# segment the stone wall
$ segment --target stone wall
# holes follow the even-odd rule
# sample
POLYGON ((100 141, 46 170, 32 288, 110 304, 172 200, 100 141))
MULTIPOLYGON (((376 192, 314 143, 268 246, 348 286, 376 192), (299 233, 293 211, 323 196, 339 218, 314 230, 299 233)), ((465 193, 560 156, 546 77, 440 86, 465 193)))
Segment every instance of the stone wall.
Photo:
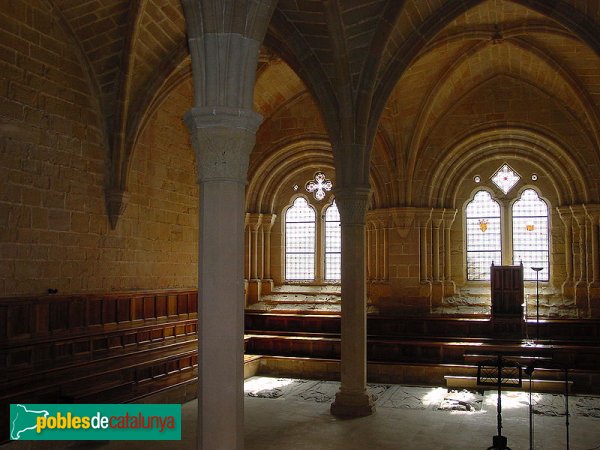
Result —
POLYGON ((108 137, 98 102, 99 96, 87 65, 69 31, 47 6, 46 2, 32 0, 26 2, 0 1, 0 130, 0 166, 3 170, 0 179, 0 295, 37 294, 54 287, 62 293, 103 290, 181 287, 195 286, 197 250, 197 189, 194 174, 194 158, 181 117, 191 104, 191 86, 189 82, 171 94, 150 120, 135 149, 129 186, 131 201, 116 229, 111 231, 106 213, 104 192, 108 162, 108 137))

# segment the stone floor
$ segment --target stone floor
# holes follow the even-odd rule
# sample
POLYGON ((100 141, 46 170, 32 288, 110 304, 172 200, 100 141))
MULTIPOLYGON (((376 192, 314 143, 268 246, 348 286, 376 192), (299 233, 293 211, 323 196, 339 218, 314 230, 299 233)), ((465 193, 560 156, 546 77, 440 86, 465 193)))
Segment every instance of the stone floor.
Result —
MULTIPOLYGON (((473 392, 466 391, 450 392, 443 388, 417 387, 385 384, 369 385, 369 391, 376 396, 377 412, 372 416, 355 419, 338 419, 329 414, 330 403, 339 386, 337 382, 259 377, 252 377, 245 382, 245 450, 312 450, 395 449, 418 450, 439 449, 482 450, 492 445, 492 436, 497 433, 496 408, 497 395, 495 391, 473 392)), ((533 394, 534 411, 535 449, 566 449, 565 405, 563 395, 533 394)), ((570 417, 570 450, 600 449, 600 397, 572 396, 569 401, 570 417)), ((503 394, 503 435, 508 437, 508 446, 514 450, 529 449, 529 436, 528 393, 513 391, 503 394)), ((195 449, 195 433, 196 401, 183 404, 183 440, 179 442, 116 442, 76 446, 71 448, 108 450, 163 449, 195 449)))

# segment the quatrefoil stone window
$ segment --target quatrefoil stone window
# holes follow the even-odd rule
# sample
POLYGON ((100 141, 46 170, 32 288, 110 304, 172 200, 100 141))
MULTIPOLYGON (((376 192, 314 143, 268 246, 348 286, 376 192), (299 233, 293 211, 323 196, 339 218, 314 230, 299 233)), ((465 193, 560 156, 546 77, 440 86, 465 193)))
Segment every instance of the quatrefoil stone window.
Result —
POLYGON ((333 185, 331 181, 327 179, 323 172, 316 172, 313 180, 308 181, 305 187, 308 193, 312 193, 317 201, 321 201, 325 198, 326 192, 331 191, 333 185))
POLYGON ((491 180, 505 195, 516 185, 521 178, 508 164, 504 164, 493 176, 491 180))

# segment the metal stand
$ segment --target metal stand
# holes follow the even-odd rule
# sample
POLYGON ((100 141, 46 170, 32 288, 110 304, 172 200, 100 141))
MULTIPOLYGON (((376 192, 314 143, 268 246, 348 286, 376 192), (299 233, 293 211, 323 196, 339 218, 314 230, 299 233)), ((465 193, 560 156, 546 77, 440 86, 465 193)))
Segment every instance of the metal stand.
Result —
POLYGON ((569 450, 570 446, 569 425, 569 387, 568 368, 569 367, 565 366, 565 407, 566 429, 566 449, 569 450))
POLYGON ((477 385, 493 385, 497 387, 497 435, 493 437, 493 445, 486 450, 511 450, 507 445, 507 437, 502 436, 502 401, 501 397, 503 385, 517 387, 521 387, 522 383, 522 379, 521 366, 517 364, 507 361, 503 361, 502 355, 498 354, 497 359, 493 360, 483 361, 478 364, 478 370, 477 385), (507 369, 503 374, 502 368, 507 369))
POLYGON ((534 368, 531 364, 523 371, 528 375, 529 379, 529 430, 530 450, 534 450, 534 424, 533 415, 532 392, 532 376, 534 368))
POLYGON ((536 341, 539 341, 540 337, 539 332, 539 272, 544 268, 540 267, 532 267, 530 268, 536 272, 536 341))

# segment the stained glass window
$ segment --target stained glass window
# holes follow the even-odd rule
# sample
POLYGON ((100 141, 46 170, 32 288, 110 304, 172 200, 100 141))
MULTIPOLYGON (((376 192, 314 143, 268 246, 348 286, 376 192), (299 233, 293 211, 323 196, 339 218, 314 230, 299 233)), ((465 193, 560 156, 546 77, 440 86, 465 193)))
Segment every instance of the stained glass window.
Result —
POLYGON ((325 213, 325 280, 331 281, 341 280, 341 237, 340 216, 335 200, 330 207, 328 207, 325 213))
POLYGON ((494 175, 491 179, 494 184, 506 195, 517 183, 521 178, 508 164, 504 164, 494 175))
POLYGON ((327 191, 330 191, 332 188, 332 181, 328 180, 323 172, 316 172, 314 179, 307 182, 305 187, 308 192, 313 194, 316 200, 320 201, 324 199, 327 191))
POLYGON ((548 224, 548 207, 544 200, 540 199, 536 191, 532 189, 525 189, 517 201, 513 204, 512 213, 513 264, 524 263, 524 280, 536 280, 536 273, 530 267, 543 267, 538 276, 540 281, 549 281, 549 247, 548 224))
POLYGON ((468 280, 490 280, 490 267, 493 261, 496 265, 502 265, 501 223, 500 206, 487 191, 478 191, 472 200, 466 207, 467 274, 468 280))
POLYGON ((288 280, 314 280, 315 276, 315 234, 316 228, 315 221, 316 215, 313 209, 304 197, 298 197, 287 211, 285 215, 285 278, 288 280))

